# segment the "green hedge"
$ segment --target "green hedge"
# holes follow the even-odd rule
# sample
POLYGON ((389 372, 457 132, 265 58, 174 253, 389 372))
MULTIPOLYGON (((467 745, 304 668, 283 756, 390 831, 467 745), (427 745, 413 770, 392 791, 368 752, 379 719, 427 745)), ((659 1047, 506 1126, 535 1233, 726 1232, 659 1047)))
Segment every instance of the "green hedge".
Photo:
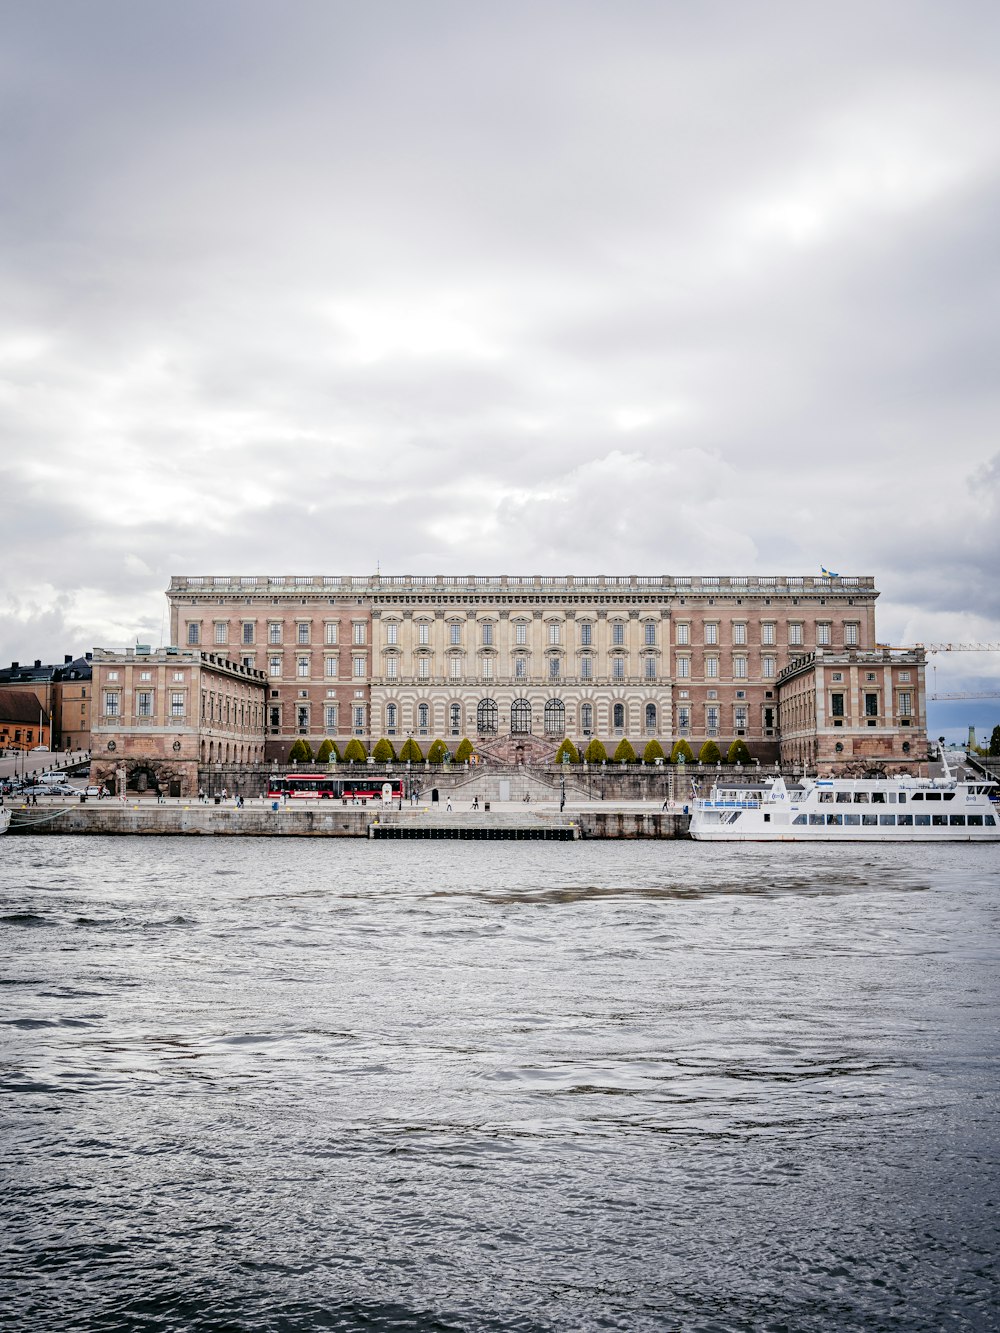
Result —
POLYGON ((350 739, 344 750, 343 757, 345 761, 364 762, 367 760, 367 752, 365 747, 359 739, 355 737, 350 739))
POLYGON ((376 762, 383 763, 392 762, 396 760, 396 754, 393 745, 388 739, 383 737, 376 744, 372 752, 372 757, 376 762))
POLYGON ((615 750, 613 758, 614 762, 621 764, 635 763, 637 759, 636 753, 633 747, 627 738, 622 738, 615 750))
POLYGON ((422 762, 424 757, 421 749, 419 745, 413 737, 409 737, 403 745, 400 751, 399 758, 401 762, 422 762))

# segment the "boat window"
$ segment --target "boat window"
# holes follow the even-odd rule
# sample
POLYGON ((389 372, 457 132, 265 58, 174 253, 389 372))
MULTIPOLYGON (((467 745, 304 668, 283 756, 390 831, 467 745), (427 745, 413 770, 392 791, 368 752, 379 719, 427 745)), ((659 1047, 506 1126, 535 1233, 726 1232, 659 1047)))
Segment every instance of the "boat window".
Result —
POLYGON ((932 822, 933 826, 947 826, 948 822, 948 816, 943 814, 934 814, 932 817, 932 822))
POLYGON ((878 817, 876 814, 866 814, 868 813, 862 815, 862 826, 873 826, 877 825, 878 817))
POLYGON ((913 826, 913 815, 900 813, 897 818, 897 824, 901 826, 913 826))
POLYGON ((888 795, 888 803, 892 804, 896 803, 897 797, 896 793, 893 790, 886 794, 888 795))
POLYGON ((799 815, 792 821, 794 825, 804 825, 808 822, 806 814, 799 815))
POLYGON ((964 827, 966 824, 966 817, 963 815, 952 815, 949 817, 951 826, 960 826, 964 827))
POLYGON ((895 826, 896 822, 896 818, 895 814, 881 814, 879 817, 879 824, 882 826, 895 826))
POLYGON ((861 821, 861 814, 847 813, 843 817, 844 825, 859 826, 861 821))
POLYGON ((913 793, 913 801, 922 801, 924 798, 924 793, 920 792, 913 793))
POLYGON ((995 826, 996 822, 995 818, 992 814, 984 815, 984 821, 985 825, 990 827, 995 826))
POLYGON ((872 794, 871 799, 873 803, 878 803, 885 804, 885 793, 880 791, 874 791, 872 794))
POLYGON ((809 821, 810 825, 823 825, 825 821, 823 814, 811 814, 809 817, 809 821))
POLYGON ((942 798, 945 801, 950 801, 955 799, 956 792, 950 792, 944 794, 942 798))
POLYGON ((826 814, 826 821, 827 825, 841 826, 843 822, 843 814, 826 814))
POLYGON ((837 803, 851 803, 851 793, 848 791, 839 791, 836 795, 837 803))
POLYGON ((858 803, 867 803, 869 799, 868 793, 864 791, 854 792, 854 801, 858 803))
POLYGON ((822 791, 819 795, 819 801, 822 803, 833 803, 834 799, 834 794, 830 791, 822 791))
POLYGON ((931 821, 931 816, 928 814, 916 814, 914 821, 916 826, 929 826, 931 821))
POLYGON ((980 815, 968 815, 968 825, 980 827, 983 825, 983 817, 980 815))
POLYGON ((924 798, 928 801, 941 801, 941 794, 938 792, 928 792, 924 794, 924 798))
POLYGON ((904 792, 900 792, 898 795, 898 800, 899 804, 904 804, 907 799, 907 794, 904 792))

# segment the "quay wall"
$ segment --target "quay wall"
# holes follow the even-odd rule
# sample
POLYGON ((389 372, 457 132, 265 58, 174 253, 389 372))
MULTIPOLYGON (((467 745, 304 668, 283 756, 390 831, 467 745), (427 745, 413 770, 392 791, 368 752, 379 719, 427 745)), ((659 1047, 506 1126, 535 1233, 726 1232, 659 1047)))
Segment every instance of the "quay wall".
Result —
POLYGON ((575 826, 584 839, 665 839, 687 836, 688 819, 684 814, 607 808, 559 813, 539 811, 467 812, 451 815, 420 809, 386 812, 354 807, 285 808, 273 812, 269 806, 161 805, 109 802, 95 804, 40 807, 24 811, 15 808, 8 837, 70 835, 368 837, 369 825, 375 822, 453 829, 507 829, 575 826))

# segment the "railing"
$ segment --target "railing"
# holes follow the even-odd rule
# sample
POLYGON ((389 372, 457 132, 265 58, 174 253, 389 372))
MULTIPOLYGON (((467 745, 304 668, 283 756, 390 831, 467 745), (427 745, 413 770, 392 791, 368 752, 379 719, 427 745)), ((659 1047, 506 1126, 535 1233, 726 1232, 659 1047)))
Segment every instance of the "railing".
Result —
POLYGON ((211 589, 238 592, 245 587, 273 588, 320 589, 328 595, 331 590, 338 590, 347 595, 355 595, 359 589, 394 590, 408 588, 454 590, 467 594, 470 588, 509 589, 519 592, 529 589, 544 590, 547 594, 561 589, 591 591, 604 589, 618 592, 624 589, 660 590, 665 594, 703 591, 716 593, 727 590, 743 593, 756 589, 801 591, 805 589, 820 589, 824 591, 874 589, 874 579, 869 576, 775 576, 755 575, 726 576, 616 575, 612 576, 488 575, 402 575, 214 576, 173 576, 170 585, 172 591, 211 589))

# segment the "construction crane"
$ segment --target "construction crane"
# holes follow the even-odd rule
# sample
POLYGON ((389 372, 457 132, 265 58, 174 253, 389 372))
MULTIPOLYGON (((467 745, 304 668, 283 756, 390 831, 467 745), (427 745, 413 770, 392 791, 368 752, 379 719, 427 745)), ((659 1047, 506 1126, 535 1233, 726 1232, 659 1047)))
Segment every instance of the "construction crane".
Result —
POLYGON ((946 652, 1000 652, 1000 642, 994 643, 956 643, 916 644, 915 647, 922 648, 929 653, 946 652))
POLYGON ((1000 689, 994 691, 978 692, 934 693, 927 696, 928 700, 937 701, 974 699, 987 699, 1000 698, 1000 689))

